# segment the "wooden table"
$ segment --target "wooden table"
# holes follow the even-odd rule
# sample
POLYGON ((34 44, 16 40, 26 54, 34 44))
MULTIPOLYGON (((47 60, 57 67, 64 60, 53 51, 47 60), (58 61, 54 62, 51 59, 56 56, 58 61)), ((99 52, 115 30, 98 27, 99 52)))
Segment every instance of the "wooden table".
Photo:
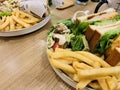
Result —
POLYGON ((37 31, 27 35, 15 37, 3 38, 1 36, 0 41, 0 90, 74 90, 74 89, 61 80, 55 73, 52 69, 49 63, 46 53, 46 43, 47 33, 50 29, 50 26, 55 23, 59 20, 67 18, 71 18, 76 11, 81 10, 87 10, 87 9, 93 12, 96 5, 96 3, 91 3, 89 0, 89 3, 85 6, 80 5, 76 5, 67 9, 63 10, 56 10, 56 9, 51 11, 51 19, 44 27, 37 31))

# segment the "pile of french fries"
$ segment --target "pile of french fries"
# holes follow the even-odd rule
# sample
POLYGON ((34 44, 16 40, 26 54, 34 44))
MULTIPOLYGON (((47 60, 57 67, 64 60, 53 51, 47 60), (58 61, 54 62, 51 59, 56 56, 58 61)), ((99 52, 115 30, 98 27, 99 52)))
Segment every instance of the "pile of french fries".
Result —
POLYGON ((2 32, 6 31, 10 31, 19 30, 17 29, 21 30, 21 29, 30 27, 39 22, 43 19, 39 18, 37 18, 32 15, 29 14, 22 11, 17 8, 14 10, 13 11, 11 16, 3 16, 1 20, 0 21, 0 31, 4 31, 2 32))
POLYGON ((111 67, 113 66, 111 66, 102 59, 99 57, 89 52, 83 51, 75 51, 75 52, 65 49, 56 48, 54 52, 48 49, 47 52, 47 53, 49 56, 51 65, 61 70, 65 73, 71 78, 75 81, 77 82, 76 89, 76 90, 80 90, 86 87, 87 86, 95 89, 106 90, 120 90, 120 66, 111 67))

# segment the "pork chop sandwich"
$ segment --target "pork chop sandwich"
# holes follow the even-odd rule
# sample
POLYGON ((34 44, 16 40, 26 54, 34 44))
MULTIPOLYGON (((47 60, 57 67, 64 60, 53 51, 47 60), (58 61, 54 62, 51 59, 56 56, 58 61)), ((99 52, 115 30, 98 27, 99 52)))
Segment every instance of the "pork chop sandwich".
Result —
MULTIPOLYGON (((81 27, 85 26, 85 24, 86 24, 86 28, 80 30, 84 30, 84 33, 89 45, 90 51, 101 54, 104 54, 105 56, 106 61, 110 64, 112 65, 116 65, 120 60, 119 61, 120 55, 120 50, 119 48, 120 42, 118 38, 120 38, 119 35, 120 37, 120 15, 114 10, 116 9, 110 8, 108 9, 98 13, 87 15, 86 16, 78 17, 76 22, 80 21, 81 25, 81 27), (117 55, 116 59, 114 60, 115 55, 117 55), (89 23, 87 24, 85 23, 89 23)), ((80 27, 80 24, 79 25, 80 27)))
POLYGON ((100 22, 100 25, 89 25, 86 31, 85 35, 88 41, 90 50, 93 52, 97 52, 98 53, 103 54, 105 55, 106 63, 107 61, 110 65, 114 65, 113 66, 118 64, 120 61, 120 15, 118 15, 113 18, 108 20, 104 20, 100 22), (106 23, 107 21, 107 25, 106 23))

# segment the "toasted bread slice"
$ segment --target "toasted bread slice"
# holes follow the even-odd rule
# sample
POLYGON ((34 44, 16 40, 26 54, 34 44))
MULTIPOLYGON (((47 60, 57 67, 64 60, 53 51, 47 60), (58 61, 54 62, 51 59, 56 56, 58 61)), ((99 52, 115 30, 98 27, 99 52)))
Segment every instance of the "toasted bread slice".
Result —
POLYGON ((120 61, 120 48, 116 48, 111 52, 113 53, 109 55, 109 56, 105 61, 111 65, 113 66, 117 65, 120 61))
POLYGON ((120 48, 120 35, 112 41, 112 43, 111 47, 107 49, 105 53, 105 57, 109 57, 109 54, 110 56, 116 47, 120 48))

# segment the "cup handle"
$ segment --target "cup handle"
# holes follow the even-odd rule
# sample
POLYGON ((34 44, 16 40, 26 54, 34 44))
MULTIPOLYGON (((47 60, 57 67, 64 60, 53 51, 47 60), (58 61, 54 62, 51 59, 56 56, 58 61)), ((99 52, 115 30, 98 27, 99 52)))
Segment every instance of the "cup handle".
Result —
POLYGON ((103 2, 103 1, 98 3, 94 11, 94 13, 97 13, 99 9, 103 4, 107 3, 108 5, 108 1, 106 0, 103 2))
POLYGON ((75 13, 72 18, 72 22, 74 22, 79 14, 79 16, 88 15, 89 13, 89 11, 87 10, 85 11, 79 11, 75 12, 75 13))

